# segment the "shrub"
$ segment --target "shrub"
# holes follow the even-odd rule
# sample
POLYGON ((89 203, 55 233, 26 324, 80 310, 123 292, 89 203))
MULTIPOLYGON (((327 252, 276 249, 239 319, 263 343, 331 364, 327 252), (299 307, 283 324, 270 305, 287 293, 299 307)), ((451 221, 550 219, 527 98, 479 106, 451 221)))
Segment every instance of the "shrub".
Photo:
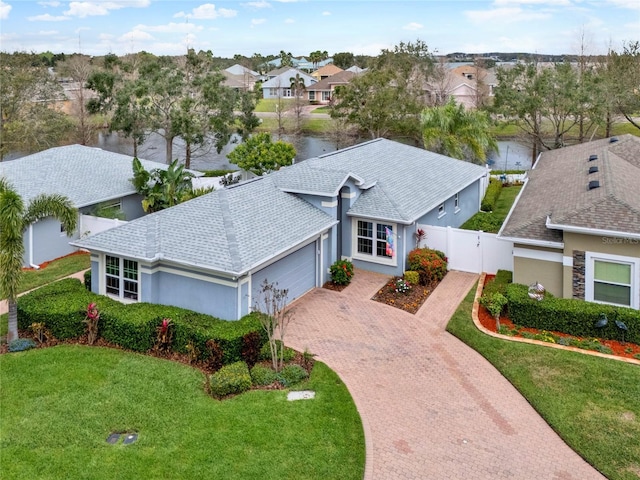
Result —
POLYGON ((244 362, 240 361, 224 366, 210 377, 210 390, 213 396, 220 398, 233 394, 237 394, 242 393, 250 389, 252 384, 251 378, 248 367, 244 362))
POLYGON ((242 349, 241 354, 243 361, 245 361, 250 369, 254 366, 258 360, 260 355, 261 343, 261 337, 259 333, 255 331, 251 331, 253 332, 249 332, 242 337, 242 349))
POLYGON ((98 337, 98 323, 100 318, 100 314, 96 304, 92 302, 87 307, 86 314, 84 322, 86 324, 87 334, 87 341, 89 345, 93 345, 98 337))
POLYGON ((86 289, 86 290, 91 291, 91 269, 84 271, 84 285, 86 289))
POLYGON ((507 303, 507 298, 502 294, 498 292, 496 292, 489 294, 483 294, 479 301, 480 304, 487 309, 494 318, 498 319, 503 310, 507 303))
POLYGON ((13 340, 8 343, 8 352, 18 352, 28 350, 33 348, 37 345, 32 339, 26 338, 18 338, 13 340))
POLYGON ((404 280, 406 281, 410 284, 415 285, 419 284, 419 273, 413 270, 409 270, 404 272, 404 280))
POLYGON ((503 187, 502 182, 496 179, 491 179, 488 187, 484 197, 481 203, 481 210, 486 212, 490 212, 495 209, 495 205, 501 193, 503 187))
POLYGON ((419 248, 413 250, 409 253, 408 260, 410 270, 419 272, 419 283, 422 285, 428 285, 434 282, 442 280, 447 271, 447 257, 440 251, 427 248, 419 248))
POLYGON ((206 342, 206 346, 208 350, 209 355, 207 361, 207 365, 215 371, 219 370, 223 364, 223 351, 216 341, 211 339, 206 342))
POLYGON ((500 293, 504 295, 506 292, 506 286, 512 282, 512 272, 504 270, 499 270, 496 274, 494 278, 485 285, 483 289, 483 295, 490 295, 494 293, 500 293))
POLYGON ((409 293, 411 289, 411 285, 407 281, 402 278, 399 278, 392 282, 392 289, 397 293, 407 294, 409 293))
POLYGON ((334 284, 339 285, 347 285, 350 283, 354 273, 353 269, 353 265, 351 262, 344 260, 338 260, 332 264, 330 268, 331 279, 334 284))
POLYGON ((251 368, 250 373, 253 385, 256 386, 263 386, 270 385, 275 382, 278 378, 277 374, 272 368, 262 365, 258 364, 251 368))
POLYGON ((308 378, 308 374, 306 370, 299 365, 295 364, 290 364, 283 367, 281 371, 278 375, 278 379, 283 386, 288 387, 296 384, 308 378))
POLYGON ((528 297, 528 286, 517 284, 508 284, 506 288, 507 310, 511 319, 515 324, 540 330, 556 331, 579 337, 587 337, 620 340, 622 334, 615 325, 616 320, 623 322, 629 329, 625 334, 625 340, 636 344, 640 344, 640 311, 629 308, 588 302, 582 300, 559 298, 547 294, 542 301, 537 301, 528 297), (599 329, 595 327, 595 323, 599 320, 602 314, 606 315, 609 321, 605 327, 599 329))
POLYGON ((491 233, 497 233, 502 225, 504 219, 491 212, 479 212, 475 214, 460 227, 461 229, 477 231, 482 230, 480 231, 491 233))

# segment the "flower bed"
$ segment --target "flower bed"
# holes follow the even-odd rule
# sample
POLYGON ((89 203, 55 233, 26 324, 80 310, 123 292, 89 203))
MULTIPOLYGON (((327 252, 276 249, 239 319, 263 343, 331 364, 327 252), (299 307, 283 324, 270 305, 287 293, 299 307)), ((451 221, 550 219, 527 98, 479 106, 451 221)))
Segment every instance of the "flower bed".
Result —
POLYGON ((400 309, 415 314, 419 309, 439 282, 433 283, 427 286, 417 285, 409 285, 408 291, 404 285, 407 284, 402 277, 394 277, 384 285, 371 299, 400 309))

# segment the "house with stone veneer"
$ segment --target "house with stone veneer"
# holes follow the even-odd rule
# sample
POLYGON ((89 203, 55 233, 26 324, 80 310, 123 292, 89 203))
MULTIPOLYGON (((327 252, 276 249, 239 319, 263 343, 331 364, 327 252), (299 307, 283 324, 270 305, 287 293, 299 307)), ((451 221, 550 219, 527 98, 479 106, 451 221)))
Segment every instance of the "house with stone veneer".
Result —
POLYGON ((329 280, 329 266, 338 259, 350 259, 357 267, 399 276, 406 270, 406 256, 415 245, 415 235, 418 224, 458 227, 478 211, 485 188, 487 172, 485 168, 414 147, 383 139, 377 139, 295 164, 268 175, 207 194, 171 208, 141 218, 119 227, 72 243, 91 252, 92 291, 127 301, 140 301, 180 306, 233 321, 250 312, 264 281, 276 282, 279 288, 288 288, 290 301, 329 280))
POLYGON ((541 153, 527 178, 524 186, 498 236, 514 242, 514 282, 524 284, 539 282, 550 292, 557 296, 630 307, 640 309, 640 138, 628 134, 541 153))

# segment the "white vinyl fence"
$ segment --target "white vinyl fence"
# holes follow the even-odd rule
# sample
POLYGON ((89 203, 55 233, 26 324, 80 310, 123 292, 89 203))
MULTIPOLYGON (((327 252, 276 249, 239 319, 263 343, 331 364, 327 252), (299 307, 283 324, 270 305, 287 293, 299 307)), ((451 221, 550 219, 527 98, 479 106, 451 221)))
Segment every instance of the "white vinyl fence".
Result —
POLYGON ((81 238, 85 238, 110 229, 127 223, 127 221, 92 216, 90 215, 80 215, 80 221, 79 230, 81 238))
POLYGON ((499 269, 513 271, 513 243, 498 239, 496 234, 445 227, 441 227, 425 225, 417 225, 426 232, 426 239, 421 243, 421 247, 427 246, 444 252, 448 256, 448 269, 478 273, 483 272, 493 274, 499 269))

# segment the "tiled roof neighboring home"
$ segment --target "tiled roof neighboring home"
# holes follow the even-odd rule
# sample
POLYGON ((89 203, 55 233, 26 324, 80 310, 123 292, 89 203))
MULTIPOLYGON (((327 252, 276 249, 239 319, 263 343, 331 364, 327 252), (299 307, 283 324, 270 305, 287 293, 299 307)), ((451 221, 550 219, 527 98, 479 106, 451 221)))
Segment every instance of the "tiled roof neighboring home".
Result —
MULTIPOLYGON (((133 157, 81 145, 71 145, 54 148, 13 160, 0 163, 0 176, 7 178, 26 202, 38 195, 57 193, 67 196, 77 208, 110 200, 135 193, 135 189, 129 180, 133 176, 132 163, 133 157)), ((140 161, 147 170, 157 168, 167 168, 165 164, 144 160, 140 161)))
POLYGON ((352 72, 346 71, 342 71, 332 76, 325 78, 310 86, 307 90, 323 91, 322 90, 332 91, 336 85, 343 85, 348 83, 356 74, 352 72))
POLYGON ((622 232, 640 235, 640 138, 630 135, 623 135, 613 142, 609 139, 598 140, 542 153, 528 176, 526 183, 499 235, 511 239, 539 242, 562 242, 562 230, 584 230, 584 233, 622 232), (589 183, 597 181, 599 186, 589 189, 589 183), (597 166, 597 171, 589 173, 591 168, 597 166), (598 156, 593 160, 589 160, 592 155, 598 156))
POLYGON ((423 149, 380 138, 332 153, 326 154, 283 169, 274 175, 276 184, 285 191, 315 194, 337 192, 348 177, 356 179, 364 191, 349 211, 349 215, 387 220, 405 224, 409 224, 435 208, 446 198, 450 197, 487 174, 486 168, 431 152, 423 149), (327 182, 319 185, 321 177, 327 182))
POLYGON ((344 70, 338 67, 333 64, 328 64, 319 68, 310 74, 319 81, 325 78, 330 77, 344 71, 344 70))
POLYGON ((355 65, 346 69, 346 71, 350 71, 357 74, 365 72, 368 69, 364 68, 364 69, 355 65))
POLYGON ((267 176, 208 194, 159 212, 141 218, 122 226, 74 243, 78 247, 149 261, 162 260, 234 275, 242 274, 337 223, 335 219, 298 197, 276 188, 272 179, 267 176))

